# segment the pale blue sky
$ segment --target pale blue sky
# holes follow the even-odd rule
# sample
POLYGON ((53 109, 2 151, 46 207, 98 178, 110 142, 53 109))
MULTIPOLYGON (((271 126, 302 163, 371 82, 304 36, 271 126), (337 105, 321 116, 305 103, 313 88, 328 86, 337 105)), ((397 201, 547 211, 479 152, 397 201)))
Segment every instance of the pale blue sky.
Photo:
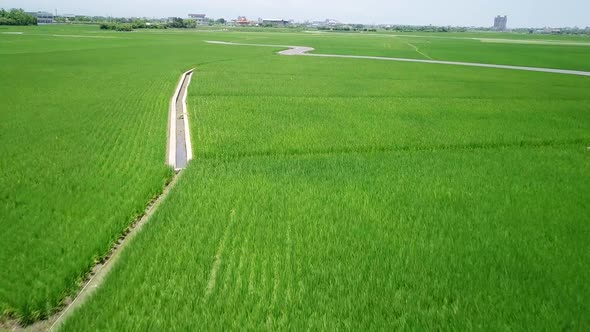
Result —
POLYGON ((259 17, 293 19, 300 21, 307 20, 320 20, 331 18, 350 23, 394 23, 392 24, 492 26, 495 14, 509 15, 508 27, 539 27, 590 26, 590 0, 403 0, 274 0, 101 0, 97 1, 77 0, 0 0, 0 7, 7 8, 17 7, 30 11, 42 10, 63 13, 94 15, 163 17, 174 16, 186 17, 187 13, 204 13, 213 18, 234 18, 241 14, 255 20, 259 17))

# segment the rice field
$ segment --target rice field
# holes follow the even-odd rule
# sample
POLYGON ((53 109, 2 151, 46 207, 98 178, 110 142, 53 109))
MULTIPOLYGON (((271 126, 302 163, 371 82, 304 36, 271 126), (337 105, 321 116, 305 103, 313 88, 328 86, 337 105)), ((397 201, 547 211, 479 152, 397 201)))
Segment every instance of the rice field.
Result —
POLYGON ((442 149, 460 147, 484 147, 518 145, 543 145, 587 142, 590 124, 586 78, 486 69, 416 64, 389 63, 361 60, 276 57, 262 60, 245 59, 223 64, 223 68, 201 69, 189 100, 193 110, 194 126, 197 133, 195 150, 204 158, 264 155, 386 150, 442 149), (246 67, 244 78, 236 79, 243 72, 246 67))
POLYGON ((513 329, 553 330, 571 326, 583 331, 588 325, 588 243, 587 208, 580 193, 588 189, 590 164, 587 153, 577 146, 555 147, 482 149, 439 151, 414 151, 247 158, 229 162, 210 160, 192 163, 182 184, 120 262, 106 284, 87 305, 78 310, 64 327, 63 331, 96 330, 282 330, 481 329, 490 330, 513 329), (555 196, 569 198, 556 202, 555 196))
POLYGON ((123 232, 161 190, 172 175, 172 170, 164 165, 169 100, 181 70, 200 62, 223 58, 213 52, 194 56, 161 48, 162 44, 176 42, 118 38, 108 39, 65 37, 54 37, 52 27, 32 29, 31 35, 0 35, 0 63, 0 76, 5 83, 0 88, 1 109, 0 114, 0 240, 0 312, 3 317, 13 317, 27 323, 45 317, 54 311, 66 296, 77 290, 81 281, 94 263, 102 258, 123 232), (139 59, 136 55, 147 51, 150 55, 139 59))
POLYGON ((407 36, 260 32, 101 32, 96 27, 55 26, 23 29, 23 35, 0 35, 0 62, 0 75, 12 84, 0 86, 0 217, 0 312, 2 319, 17 319, 26 324, 53 314, 68 295, 74 295, 85 275, 173 175, 165 163, 168 102, 181 71, 197 67, 188 95, 194 157, 171 194, 126 251, 98 292, 66 321, 63 331, 178 330, 426 330, 586 330, 590 328, 589 245, 590 139, 590 79, 583 77, 477 68, 359 60, 277 56, 276 49, 206 44, 205 40, 312 46, 319 53, 373 55, 533 66, 589 71, 590 46, 483 43, 472 35, 443 37, 428 34, 407 36))

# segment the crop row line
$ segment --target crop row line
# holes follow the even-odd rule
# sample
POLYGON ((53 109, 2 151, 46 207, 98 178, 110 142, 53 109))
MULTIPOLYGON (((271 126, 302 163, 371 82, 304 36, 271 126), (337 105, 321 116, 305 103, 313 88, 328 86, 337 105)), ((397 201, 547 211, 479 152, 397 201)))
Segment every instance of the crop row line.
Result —
MULTIPOLYGON (((316 99, 329 100, 336 99, 376 99, 399 100, 474 100, 483 101, 488 100, 493 101, 502 100, 506 100, 506 96, 483 97, 463 96, 450 96, 418 95, 413 96, 403 95, 353 95, 349 94, 345 95, 330 94, 326 95, 310 95, 302 96, 295 94, 274 94, 250 93, 246 94, 226 93, 200 93, 194 97, 203 97, 220 99, 238 97, 248 99, 254 99, 262 97, 267 98, 287 98, 316 99)), ((510 96, 510 101, 551 101, 555 102, 582 101, 590 101, 589 97, 571 98, 563 98, 537 97, 533 96, 529 97, 514 97, 510 96)))
POLYGON ((384 152, 444 151, 475 150, 513 148, 530 148, 553 147, 571 145, 581 145, 588 144, 590 140, 583 138, 575 138, 577 139, 558 140, 523 141, 509 142, 486 143, 448 144, 439 144, 428 146, 370 146, 342 147, 323 149, 294 149, 283 151, 272 150, 256 151, 245 151, 240 153, 226 154, 211 152, 202 152, 197 154, 196 158, 208 160, 234 160, 253 157, 277 157, 325 155, 352 154, 366 154, 384 152))

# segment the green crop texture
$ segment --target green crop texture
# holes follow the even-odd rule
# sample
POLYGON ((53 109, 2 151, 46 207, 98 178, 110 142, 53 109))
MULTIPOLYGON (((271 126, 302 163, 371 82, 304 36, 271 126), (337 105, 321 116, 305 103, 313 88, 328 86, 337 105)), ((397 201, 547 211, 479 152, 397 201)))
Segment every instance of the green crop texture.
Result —
POLYGON ((6 84, 0 85, 0 243, 0 315, 30 322, 54 313, 66 296, 74 294, 83 277, 173 175, 165 160, 168 103, 181 72, 197 67, 188 92, 189 119, 195 157, 159 209, 126 250, 100 289, 64 323, 64 331, 311 330, 590 330, 590 223, 590 149, 590 77, 429 64, 276 55, 281 48, 206 44, 206 39, 261 44, 313 46, 316 53, 370 55, 590 70, 590 45, 558 45, 566 42, 590 43, 590 38, 548 38, 491 34, 365 34, 203 31, 104 32, 95 27, 0 28, 0 76, 6 84), (1 34, 5 31, 23 31, 23 35, 1 34))
POLYGON ((584 223, 588 211, 581 193, 588 189, 589 158, 583 148, 555 147, 402 152, 289 157, 244 158, 234 162, 195 161, 181 180, 181 185, 119 264, 102 290, 67 323, 64 330, 187 330, 270 329, 315 330, 466 329, 560 329, 565 326, 587 327, 588 298, 588 225, 584 223), (568 197, 563 202, 554 197, 568 197))
POLYGON ((81 280, 95 262, 105 255, 117 239, 171 178, 172 171, 165 166, 166 139, 169 101, 181 72, 203 61, 222 60, 224 55, 211 52, 204 54, 180 52, 191 40, 132 38, 116 35, 77 34, 94 31, 97 27, 73 28, 44 27, 25 29, 23 36, 0 34, 0 75, 2 82, 0 89, 0 210, 0 316, 16 318, 24 322, 34 321, 51 313, 67 295, 78 289, 81 280))

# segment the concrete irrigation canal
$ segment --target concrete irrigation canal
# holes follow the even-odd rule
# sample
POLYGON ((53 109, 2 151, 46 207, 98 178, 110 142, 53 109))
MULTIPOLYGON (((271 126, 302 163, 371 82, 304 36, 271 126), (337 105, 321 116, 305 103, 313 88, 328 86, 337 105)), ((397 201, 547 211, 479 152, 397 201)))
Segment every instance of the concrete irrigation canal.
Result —
POLYGON ((310 56, 317 57, 342 58, 379 60, 404 62, 423 63, 474 67, 478 67, 502 69, 539 72, 570 75, 586 76, 590 76, 590 72, 584 71, 571 70, 547 68, 519 66, 478 63, 435 60, 428 60, 405 58, 385 57, 375 56, 353 55, 323 54, 309 53, 315 49, 311 47, 280 45, 258 44, 238 43, 219 41, 206 41, 207 43, 214 44, 242 46, 275 47, 273 48, 286 48, 288 49, 277 53, 281 55, 294 56, 310 56))
POLYGON ((188 162, 193 158, 189 124, 186 103, 186 92, 191 80, 194 68, 182 74, 175 92, 171 100, 170 105, 168 137, 168 164, 177 171, 185 168, 188 162))

